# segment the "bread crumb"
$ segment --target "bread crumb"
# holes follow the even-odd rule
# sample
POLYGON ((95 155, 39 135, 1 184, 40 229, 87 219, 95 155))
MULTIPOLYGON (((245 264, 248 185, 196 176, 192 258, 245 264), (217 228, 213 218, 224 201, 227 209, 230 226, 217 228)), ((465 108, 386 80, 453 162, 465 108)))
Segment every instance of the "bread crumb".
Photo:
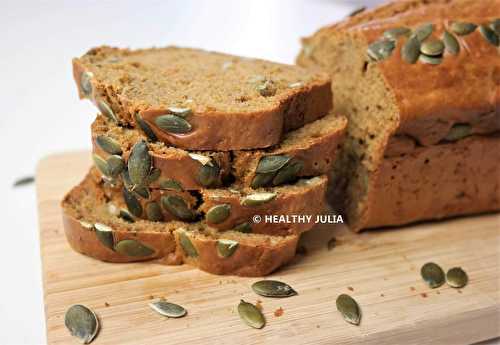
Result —
POLYGON ((416 291, 415 287, 410 287, 410 289, 412 292, 416 291))
POLYGON ((347 290, 354 291, 353 287, 350 286, 346 288, 349 289, 347 290))
POLYGON ((151 295, 148 297, 150 300, 154 299, 154 297, 155 296, 151 295))
POLYGON ((261 300, 257 300, 256 305, 255 303, 255 307, 261 311, 263 310, 262 303, 262 301, 261 300))
POLYGON ((301 245, 302 246, 298 246, 296 250, 296 254, 303 255, 307 255, 307 248, 305 246, 301 245))
POLYGON ((274 315, 275 317, 279 317, 283 315, 284 313, 284 311, 282 307, 280 307, 274 311, 274 315))
POLYGON ((420 293, 421 297, 426 298, 428 295, 425 293, 421 293, 421 295, 420 293))
POLYGON ((111 305, 107 302, 104 303, 105 307, 109 307, 111 305))

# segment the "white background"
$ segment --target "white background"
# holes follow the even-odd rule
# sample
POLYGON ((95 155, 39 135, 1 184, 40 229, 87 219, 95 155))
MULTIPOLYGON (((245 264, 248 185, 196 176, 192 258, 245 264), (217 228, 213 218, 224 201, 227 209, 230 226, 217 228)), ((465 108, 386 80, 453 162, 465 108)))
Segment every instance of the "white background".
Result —
POLYGON ((79 149, 90 148, 89 127, 96 112, 89 102, 78 101, 71 73, 71 58, 83 54, 91 47, 104 44, 131 48, 171 45, 198 47, 241 55, 264 58, 292 64, 299 49, 299 38, 313 33, 317 28, 340 19, 363 3, 376 3, 380 1, 288 0, 239 0, 115 1, 0 1, 1 64, 0 77, 0 96, 2 112, 0 116, 0 214, 1 218, 0 273, 0 345, 29 344, 45 344, 45 333, 35 189, 29 186, 14 189, 11 185, 16 178, 34 173, 38 160, 51 153, 79 149))

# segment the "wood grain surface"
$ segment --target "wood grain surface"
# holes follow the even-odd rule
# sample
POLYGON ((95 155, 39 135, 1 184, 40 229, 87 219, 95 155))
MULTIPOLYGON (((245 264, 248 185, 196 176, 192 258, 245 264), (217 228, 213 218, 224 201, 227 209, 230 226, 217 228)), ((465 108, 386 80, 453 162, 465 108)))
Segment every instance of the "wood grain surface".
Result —
POLYGON ((38 166, 37 181, 44 291, 48 344, 79 344, 64 327, 64 313, 72 304, 83 304, 93 309, 101 319, 102 329, 93 344, 287 344, 468 344, 500 336, 500 215, 496 214, 454 219, 440 222, 354 234, 342 226, 324 225, 305 235, 302 241, 307 250, 306 255, 298 255, 292 263, 269 277, 287 282, 297 290, 300 295, 285 299, 270 299, 255 295, 249 286, 258 279, 211 275, 187 266, 165 266, 154 263, 118 264, 103 263, 72 251, 64 238, 59 203, 64 194, 82 179, 90 165, 90 154, 86 152, 55 155, 44 159, 38 166), (469 275, 470 283, 464 289, 454 289, 445 285, 437 289, 429 289, 420 278, 419 269, 427 261, 434 261, 446 269, 456 266, 462 266, 469 275), (267 324, 263 330, 251 329, 241 322, 236 311, 240 298, 253 303, 261 301, 267 324), (360 326, 348 325, 336 310, 335 299, 340 293, 348 293, 359 302, 363 314, 360 326), (188 308, 188 315, 180 319, 169 319, 159 316, 148 307, 148 302, 162 297, 188 308), (338 246, 327 251, 327 241, 335 235, 338 246), (283 316, 274 316, 277 308, 283 308, 283 316))

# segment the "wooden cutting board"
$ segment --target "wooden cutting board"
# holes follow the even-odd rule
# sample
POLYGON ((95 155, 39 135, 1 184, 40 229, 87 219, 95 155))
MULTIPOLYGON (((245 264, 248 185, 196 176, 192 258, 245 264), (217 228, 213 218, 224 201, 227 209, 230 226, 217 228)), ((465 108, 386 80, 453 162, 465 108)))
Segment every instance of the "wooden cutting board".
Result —
POLYGON ((84 176, 90 164, 89 152, 56 155, 44 159, 38 167, 37 182, 47 335, 49 344, 79 344, 64 327, 64 312, 72 304, 83 304, 92 308, 101 318, 102 328, 94 344, 287 344, 467 344, 500 336, 500 215, 486 215, 418 225, 402 228, 353 234, 342 226, 323 226, 307 234, 303 240, 308 252, 295 258, 294 262, 269 277, 289 283, 299 292, 298 296, 285 299, 261 298, 252 292, 250 286, 258 279, 211 275, 187 266, 163 266, 155 263, 119 264, 103 263, 72 251, 64 238, 59 203, 64 194, 84 176), (469 273, 470 282, 464 289, 454 289, 445 285, 437 289, 429 289, 420 278, 419 269, 427 261, 434 261, 446 269, 459 265, 469 273), (263 330, 250 329, 240 321, 235 308, 241 299, 255 303, 261 301, 267 324, 263 330), (360 327, 347 324, 336 310, 335 299, 340 293, 348 293, 360 303, 363 316, 360 327), (181 319, 167 319, 156 314, 147 306, 151 299, 162 297, 188 308, 189 315, 181 319), (329 252, 325 243, 335 235, 338 245, 329 252), (274 316, 277 308, 283 308, 283 316, 274 316))

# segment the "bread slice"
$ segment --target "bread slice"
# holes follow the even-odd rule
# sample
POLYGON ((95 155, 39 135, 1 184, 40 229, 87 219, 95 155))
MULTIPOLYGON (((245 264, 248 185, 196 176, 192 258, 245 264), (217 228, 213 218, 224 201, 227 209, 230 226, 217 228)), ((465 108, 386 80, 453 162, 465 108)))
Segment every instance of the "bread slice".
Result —
POLYGON ((235 231, 220 232, 201 222, 191 224, 180 222, 153 222, 140 220, 130 223, 110 213, 109 201, 101 185, 94 180, 91 176, 87 176, 83 181, 66 195, 62 202, 64 230, 69 244, 76 251, 103 261, 119 263, 152 260, 167 264, 176 264, 187 263, 210 273, 246 276, 262 276, 270 273, 288 262, 294 257, 298 239, 298 235, 282 236, 269 236, 257 234, 248 234, 235 231))
POLYGON ((148 146, 153 162, 153 166, 161 172, 159 178, 150 184, 150 188, 158 188, 166 181, 175 181, 185 190, 196 190, 219 187, 233 183, 247 187, 251 186, 257 188, 294 182, 298 177, 311 177, 328 173, 331 169, 340 145, 343 140, 347 122, 344 117, 331 113, 324 117, 286 134, 281 143, 269 149, 225 152, 217 151, 198 151, 192 152, 168 146, 161 142, 151 141, 143 131, 118 125, 99 115, 92 125, 92 131, 93 153, 106 160, 113 154, 121 156, 126 164, 134 144, 142 140, 149 141, 148 146), (257 174, 260 163, 274 158, 281 159, 285 162, 278 169, 274 168, 272 172, 257 174), (217 167, 215 176, 210 179, 199 178, 201 173, 208 162, 217 167), (301 168, 292 175, 285 176, 286 171, 294 168, 294 164, 300 164, 301 168))
MULTIPOLYGON (((332 75, 332 85, 336 110, 348 116, 348 131, 343 152, 335 167, 333 192, 343 192, 334 199, 347 215, 351 229, 357 230, 377 226, 403 224, 428 219, 498 210, 498 197, 494 203, 487 191, 500 189, 498 179, 478 181, 477 191, 468 195, 470 202, 461 201, 458 208, 452 207, 468 187, 468 181, 477 181, 478 172, 490 175, 485 169, 490 166, 486 156, 491 157, 495 147, 485 148, 483 159, 478 163, 476 157, 465 155, 464 147, 456 141, 470 135, 488 136, 500 131, 499 33, 494 31, 494 22, 500 18, 500 1, 452 0, 408 0, 390 2, 374 10, 364 12, 334 25, 323 28, 303 41, 303 49, 297 61, 302 66, 316 69, 320 68, 332 75), (429 163, 429 159, 437 159, 453 166, 458 151, 463 152, 463 163, 452 173, 461 175, 460 179, 449 176, 446 185, 452 189, 445 193, 441 191, 444 179, 442 165, 429 163), (394 164, 387 168, 396 152, 409 159, 408 163, 394 164), (469 22, 470 32, 457 33, 457 27, 469 22), (464 171, 463 167, 479 163, 477 170, 464 171), (431 57, 422 52, 430 52, 429 46, 436 50, 431 57), (420 175, 425 176, 425 183, 416 183, 420 175), (389 198, 393 191, 400 193, 399 198, 389 198), (448 195, 437 203, 437 195, 448 195), (443 153, 441 157, 435 156, 436 151, 443 153), (479 210, 475 205, 483 205, 479 210)), ((486 142, 494 145, 495 141, 479 141, 478 146, 486 142)))
POLYGON ((109 117, 121 123, 145 126, 161 141, 176 147, 194 150, 216 150, 221 151, 262 148, 277 144, 284 132, 298 128, 327 114, 332 107, 332 101, 329 77, 325 74, 310 72, 300 67, 194 49, 172 47, 134 50, 100 47, 91 50, 81 57, 73 60, 73 73, 81 98, 89 98, 109 117))
POLYGON ((221 230, 230 230, 236 228, 244 228, 246 232, 274 235, 280 235, 299 234, 312 228, 317 215, 321 214, 326 208, 325 196, 328 178, 324 175, 307 179, 300 179, 294 184, 280 187, 252 189, 248 188, 204 189, 199 193, 169 189, 151 189, 146 195, 130 186, 117 185, 113 187, 104 181, 96 169, 92 169, 91 174, 95 181, 104 183, 103 189, 109 199, 117 208, 117 215, 120 209, 123 217, 132 221, 138 219, 147 219, 153 221, 165 221, 180 220, 188 222, 193 222, 201 219, 213 228, 221 230), (295 220, 291 218, 298 215, 311 217, 308 219, 295 220), (280 222, 270 219, 271 216, 284 216, 280 222))

